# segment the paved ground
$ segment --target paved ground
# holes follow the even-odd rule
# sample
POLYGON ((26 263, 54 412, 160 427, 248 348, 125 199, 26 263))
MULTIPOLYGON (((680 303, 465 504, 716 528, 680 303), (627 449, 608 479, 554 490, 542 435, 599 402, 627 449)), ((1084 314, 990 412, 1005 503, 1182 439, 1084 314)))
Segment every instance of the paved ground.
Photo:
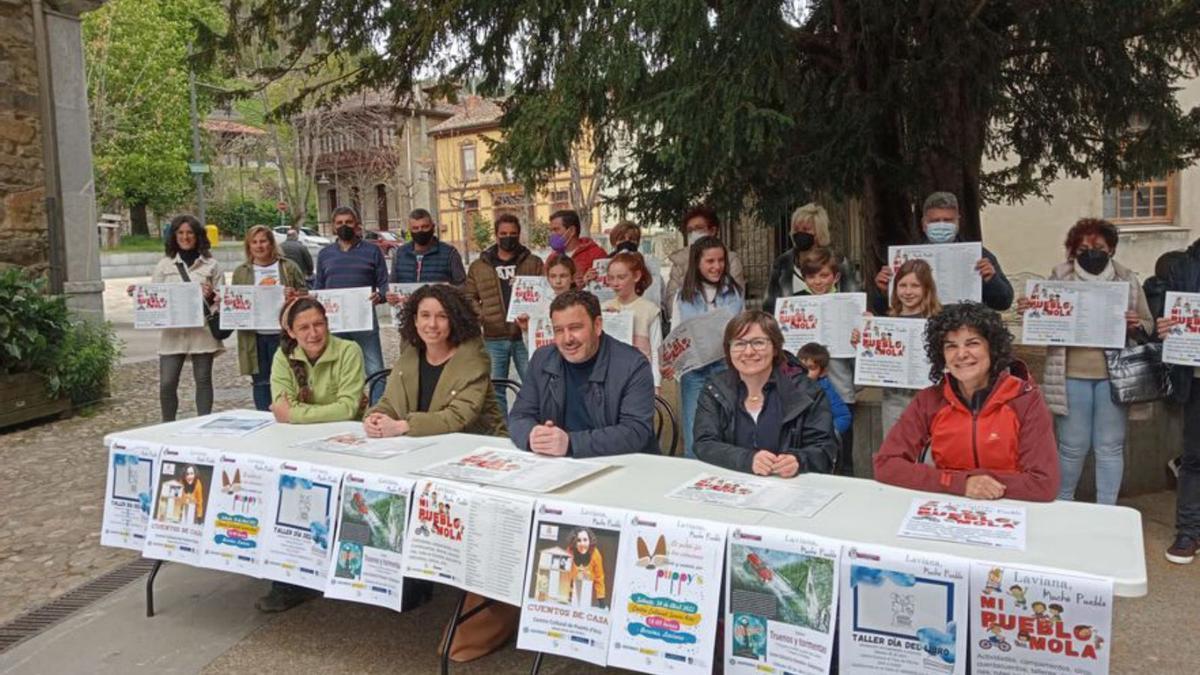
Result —
MULTIPOLYGON (((401 615, 370 607, 320 599, 279 617, 262 617, 253 608, 253 599, 263 590, 264 582, 169 564, 159 578, 159 616, 147 620, 142 613, 142 584, 133 584, 0 657, 0 674, 63 672, 165 672, 182 673, 267 672, 284 669, 317 672, 434 672, 435 646, 455 597, 442 590, 427 607, 401 615)), ((7 462, 0 464, 0 624, 134 558, 130 552, 97 546, 106 461, 101 442, 105 433, 158 422, 157 361, 134 361, 117 368, 112 398, 83 416, 0 433, 7 462)), ((1194 596, 1200 588, 1200 563, 1184 568, 1168 565, 1161 555, 1172 533, 1174 499, 1169 492, 1124 501, 1143 512, 1150 596, 1117 601, 1115 639, 1111 641, 1114 673, 1195 673, 1200 657, 1194 596)), ((250 406, 249 380, 237 375, 235 354, 229 352, 216 360, 217 410, 250 406)), ((466 673, 527 672, 532 656, 510 649, 454 671, 466 673)), ((547 659, 545 673, 587 673, 597 670, 561 659, 547 659)), ((186 368, 181 389, 181 416, 194 415, 191 376, 186 368)), ((396 340, 393 331, 384 331, 386 358, 395 356, 396 340)))

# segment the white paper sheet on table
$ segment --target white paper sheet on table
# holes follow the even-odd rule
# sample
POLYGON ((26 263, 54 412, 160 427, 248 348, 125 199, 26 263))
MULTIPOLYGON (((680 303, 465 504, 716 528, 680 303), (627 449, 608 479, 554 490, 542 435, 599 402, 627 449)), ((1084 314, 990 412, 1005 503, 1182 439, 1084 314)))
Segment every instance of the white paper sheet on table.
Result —
POLYGON ((274 500, 278 479, 279 460, 240 453, 221 453, 215 466, 213 484, 209 498, 210 517, 206 518, 199 565, 256 576, 261 575, 264 537, 267 530, 267 522, 274 516, 274 500))
POLYGON ((203 298, 200 284, 191 283, 136 284, 133 291, 134 313, 134 328, 138 330, 154 330, 170 328, 182 328, 203 327, 205 323, 203 298))
POLYGON ((1126 340, 1125 314, 1128 307, 1130 286, 1128 282, 1091 282, 1030 279, 1026 283, 1025 296, 1030 305, 1023 315, 1023 344, 1091 347, 1102 348, 1124 348, 1126 340))
POLYGON ((888 258, 893 274, 888 286, 888 296, 890 300, 899 269, 907 260, 919 259, 924 260, 931 266, 939 297, 943 305, 965 301, 982 302, 982 277, 974 267, 983 256, 981 243, 975 242, 961 243, 888 246, 888 258))
POLYGON ((156 469, 162 447, 159 443, 136 441, 116 437, 107 439, 108 453, 108 464, 101 538, 101 545, 132 549, 140 552, 143 548, 152 505, 152 494, 156 469))
POLYGON ((351 288, 312 290, 308 292, 325 307, 329 333, 357 332, 374 329, 374 306, 371 301, 372 287, 356 287, 351 288))
POLYGON ((667 493, 668 497, 692 501, 699 501, 737 508, 759 510, 806 518, 811 518, 838 496, 840 491, 820 488, 804 487, 779 481, 769 481, 753 478, 731 477, 709 473, 702 473, 667 493))
POLYGON ((280 322, 279 317, 284 303, 285 291, 284 287, 279 285, 227 285, 219 289, 220 297, 220 326, 224 329, 251 330, 280 330, 280 322))
POLYGON ((416 470, 417 474, 451 480, 490 485, 538 493, 550 492, 606 469, 607 465, 568 458, 554 458, 542 457, 530 452, 484 447, 457 458, 416 470))
POLYGON ((725 575, 725 660, 727 673, 785 672, 800 675, 816 675, 830 671, 838 605, 841 543, 833 540, 769 527, 737 526, 730 528, 725 575))
POLYGON ((219 413, 205 416, 197 421, 176 431, 171 435, 183 437, 210 436, 219 437, 243 437, 270 426, 275 423, 273 415, 269 412, 243 410, 230 413, 219 413))
POLYGON ((409 506, 414 483, 412 479, 349 470, 344 476, 333 549, 325 591, 327 597, 363 602, 399 611, 403 601, 403 544, 409 516, 409 506))
POLYGON ((898 536, 925 539, 1024 551, 1026 547, 1027 517, 1025 507, 958 499, 914 498, 901 524, 898 536))
POLYGON ((775 316, 784 337, 784 347, 793 354, 806 343, 815 342, 826 347, 833 358, 854 358, 856 350, 850 339, 852 331, 857 328, 866 309, 866 293, 833 293, 824 295, 794 296, 779 298, 776 303, 775 316))
POLYGON ((860 386, 875 386, 911 389, 921 389, 930 386, 930 365, 926 356, 924 336, 926 319, 879 317, 870 317, 863 320, 857 351, 853 384, 860 386))
POLYGON ((1167 292, 1165 302, 1164 316, 1175 321, 1163 343, 1162 361, 1166 363, 1188 366, 1200 367, 1200 293, 1167 292))
POLYGON ((293 445, 293 447, 314 451, 337 453, 373 459, 385 459, 434 445, 434 441, 428 438, 415 438, 402 436, 386 438, 369 438, 359 428, 317 439, 306 440, 293 445))
POLYGON ((444 583, 512 605, 519 605, 533 502, 532 498, 437 480, 419 480, 414 487, 412 508, 404 546, 404 576, 444 583))

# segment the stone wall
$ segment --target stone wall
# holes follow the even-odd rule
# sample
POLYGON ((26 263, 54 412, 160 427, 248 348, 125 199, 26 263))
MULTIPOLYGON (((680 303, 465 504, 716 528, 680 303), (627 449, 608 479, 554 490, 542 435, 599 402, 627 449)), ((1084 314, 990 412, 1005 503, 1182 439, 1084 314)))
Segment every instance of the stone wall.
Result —
POLYGON ((28 267, 40 274, 48 269, 49 256, 47 224, 44 208, 43 154, 38 92, 37 62, 32 37, 34 31, 31 4, 26 0, 0 0, 0 268, 14 264, 28 267))

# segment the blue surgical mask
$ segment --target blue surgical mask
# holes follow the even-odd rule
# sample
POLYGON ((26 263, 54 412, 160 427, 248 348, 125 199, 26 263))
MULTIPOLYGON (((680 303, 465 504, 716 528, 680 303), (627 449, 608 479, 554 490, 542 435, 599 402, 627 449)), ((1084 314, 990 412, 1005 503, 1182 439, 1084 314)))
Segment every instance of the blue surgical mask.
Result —
POLYGON ((958 224, 946 221, 936 221, 925 224, 925 232, 928 239, 931 243, 941 244, 953 242, 956 238, 958 231, 958 224))

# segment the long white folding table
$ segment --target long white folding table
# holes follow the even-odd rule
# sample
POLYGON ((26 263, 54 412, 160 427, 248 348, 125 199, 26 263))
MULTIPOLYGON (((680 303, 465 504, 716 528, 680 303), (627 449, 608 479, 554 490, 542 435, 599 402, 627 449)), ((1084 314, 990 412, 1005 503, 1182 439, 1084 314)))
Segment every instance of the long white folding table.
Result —
MULTIPOLYGON (((705 519, 731 524, 764 525, 835 538, 851 544, 882 545, 954 555, 969 559, 1010 563, 1112 579, 1116 596, 1140 597, 1148 591, 1140 513, 1132 508, 1068 502, 1036 503, 1001 500, 1027 509, 1027 539, 1025 551, 997 549, 939 541, 897 537, 897 532, 913 498, 942 496, 890 486, 870 480, 808 473, 786 480, 789 486, 833 489, 842 493, 812 518, 801 518, 669 498, 665 494, 703 471, 735 477, 739 474, 694 460, 645 454, 631 454, 593 459, 612 467, 546 496, 585 504, 705 519)), ((361 424, 349 422, 307 425, 276 424, 243 437, 207 437, 183 433, 199 421, 191 419, 110 434, 115 437, 161 444, 190 445, 391 475, 413 475, 417 470, 482 447, 515 448, 508 439, 455 433, 430 439, 432 446, 382 460, 296 448, 295 443, 361 428, 361 424)), ((147 581, 147 613, 153 615, 153 583, 157 565, 147 581)))

